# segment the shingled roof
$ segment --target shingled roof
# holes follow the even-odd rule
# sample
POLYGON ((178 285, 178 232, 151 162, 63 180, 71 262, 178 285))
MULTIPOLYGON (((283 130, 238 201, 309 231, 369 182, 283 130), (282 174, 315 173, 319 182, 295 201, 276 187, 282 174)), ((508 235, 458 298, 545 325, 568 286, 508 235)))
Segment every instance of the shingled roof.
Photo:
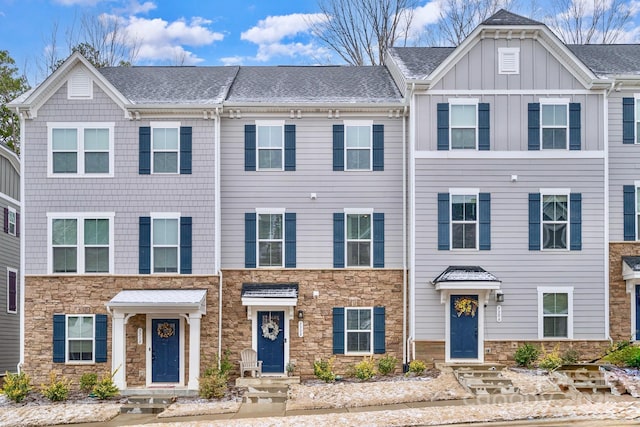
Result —
POLYGON ((455 49, 454 47, 395 47, 389 49, 388 53, 395 63, 400 69, 405 77, 409 79, 419 79, 424 78, 433 72, 455 49))
POLYGON ((489 25, 493 26, 498 25, 515 26, 544 25, 543 23, 515 14, 504 9, 501 9, 493 15, 482 22, 482 25, 489 25))
POLYGON ((640 44, 617 44, 615 45, 566 45, 594 74, 603 77, 610 75, 640 74, 640 44))

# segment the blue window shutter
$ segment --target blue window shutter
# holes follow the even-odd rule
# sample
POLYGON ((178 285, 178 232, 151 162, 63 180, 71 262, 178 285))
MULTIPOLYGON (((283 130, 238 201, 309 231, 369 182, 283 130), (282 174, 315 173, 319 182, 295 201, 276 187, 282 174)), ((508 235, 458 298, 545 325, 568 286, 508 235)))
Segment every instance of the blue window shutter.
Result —
POLYGON ((8 208, 5 207, 4 210, 4 222, 3 229, 4 233, 8 233, 9 231, 9 212, 8 208))
POLYGON ((571 193, 570 196, 570 250, 582 250, 582 229, 581 220, 582 216, 581 199, 581 193, 571 193))
POLYGON ((345 257, 344 214, 342 213, 334 213, 333 216, 333 231, 334 235, 333 244, 334 260, 333 264, 334 268, 344 268, 345 264, 345 257))
POLYGON ((245 213, 245 268, 256 268, 257 264, 256 259, 256 244, 257 246, 256 237, 256 213, 245 213))
POLYGON ((344 330, 345 323, 344 321, 345 311, 343 307, 333 307, 333 354, 345 354, 345 328, 344 330))
POLYGON ((384 171, 384 125, 379 124, 377 125, 373 125, 373 171, 384 171))
POLYGON ((385 307, 382 306, 373 308, 374 318, 374 346, 373 350, 374 354, 384 354, 386 350, 385 345, 385 307))
POLYGON ((479 250, 491 250, 491 197, 490 193, 479 193, 479 250))
POLYGON ((245 148, 244 152, 245 156, 245 171, 256 171, 256 125, 245 125, 245 148))
POLYGON ((449 150, 449 103, 437 103, 437 150, 449 150))
POLYGON ((296 171, 296 125, 284 125, 284 171, 296 171))
POLYGON ((151 217, 139 217, 139 274, 151 274, 151 217))
POLYGON ((65 326, 66 319, 64 314, 57 314, 53 316, 53 363, 64 363, 66 358, 65 357, 65 346, 66 324, 65 326))
POLYGON ((20 213, 16 213, 16 223, 15 225, 16 237, 20 237, 20 213))
POLYGON ((333 125, 333 171, 344 171, 344 125, 333 125))
POLYGON ((528 150, 540 150, 540 103, 528 103, 528 150))
POLYGON ((635 144, 635 116, 634 112, 635 108, 635 98, 623 98, 622 102, 623 128, 623 144, 635 144))
POLYGON ((285 268, 296 268, 296 213, 286 212, 284 216, 285 224, 285 268))
POLYGON ((107 315, 101 314, 95 314, 95 363, 103 363, 107 362, 107 315))
POLYGON ((151 166, 151 127, 139 127, 139 174, 150 174, 151 166))
POLYGON ((450 221, 449 212, 449 193, 439 193, 438 196, 438 250, 450 250, 450 234, 449 225, 450 221))
POLYGON ((192 274, 192 217, 180 217, 180 274, 192 274))
POLYGON ((534 250, 536 251, 540 250, 541 217, 540 208, 541 198, 539 193, 529 193, 529 250, 534 250))
POLYGON ((384 268, 384 213, 379 213, 375 212, 377 213, 373 213, 373 268, 384 268))
POLYGON ((581 103, 569 103, 569 150, 581 150, 581 103))
POLYGON ((180 174, 192 174, 192 127, 180 127, 180 174))
POLYGON ((625 185, 623 188, 623 204, 624 226, 624 241, 636 241, 636 217, 635 204, 636 206, 635 196, 636 188, 632 185, 625 185))
POLYGON ((479 134, 478 149, 481 151, 486 151, 490 150, 490 107, 488 103, 478 103, 478 136, 479 134))

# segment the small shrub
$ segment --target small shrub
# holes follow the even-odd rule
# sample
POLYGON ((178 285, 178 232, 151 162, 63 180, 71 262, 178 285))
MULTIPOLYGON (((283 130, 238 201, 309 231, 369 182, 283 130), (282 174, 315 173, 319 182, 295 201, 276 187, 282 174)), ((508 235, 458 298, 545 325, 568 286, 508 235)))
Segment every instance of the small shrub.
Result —
POLYGON ((30 378, 25 372, 16 373, 16 374, 5 372, 4 383, 2 390, 3 394, 16 403, 20 403, 27 395, 31 389, 30 378))
POLYGON ((372 356, 365 356, 362 361, 356 364, 354 368, 355 372, 355 377, 361 380, 368 380, 372 378, 375 374, 375 364, 372 356))
POLYGON ((226 374, 222 374, 220 371, 216 373, 208 376, 201 377, 199 381, 199 395, 203 398, 207 399, 220 398, 224 397, 226 391, 228 387, 227 382, 228 379, 226 374))
POLYGON ((412 360, 409 364, 409 373, 412 373, 416 375, 422 375, 426 369, 426 364, 425 362, 421 360, 415 359, 416 360, 412 360))
POLYGON ((517 349, 514 355, 514 359, 517 365, 527 367, 529 369, 538 358, 539 352, 538 348, 533 345, 529 343, 526 343, 517 349))
POLYGON ((335 373, 333 371, 333 364, 335 359, 336 358, 332 357, 326 360, 322 359, 314 362, 314 375, 318 378, 328 383, 335 381, 336 377, 335 373))
POLYGON ((640 368, 640 347, 636 346, 628 345, 629 346, 624 346, 619 349, 608 354, 601 360, 620 366, 638 368, 640 368))
POLYGON ((381 358, 378 362, 377 366, 378 372, 382 375, 388 375, 394 372, 396 368, 398 361, 396 357, 388 355, 381 358))
POLYGON ((565 351, 562 355, 562 358, 563 364, 574 364, 579 362, 580 360, 580 355, 579 351, 573 348, 569 348, 569 349, 565 351))
POLYGON ((88 393, 92 391, 93 388, 97 383, 98 378, 96 373, 86 373, 81 376, 79 386, 80 384, 80 389, 84 392, 88 393))
POLYGON ((543 369, 550 371, 553 371, 560 367, 563 363, 563 359, 560 355, 557 345, 552 351, 548 353, 543 350, 543 354, 538 362, 538 366, 543 369))
POLYGON ((55 402, 68 400, 67 399, 70 391, 71 381, 64 376, 60 379, 57 378, 57 374, 53 371, 49 375, 49 384, 41 384, 41 392, 43 396, 50 400, 55 402))
POLYGON ((113 381, 113 377, 115 373, 106 372, 93 388, 92 392, 95 394, 98 399, 103 400, 113 397, 119 394, 119 389, 115 385, 113 381))

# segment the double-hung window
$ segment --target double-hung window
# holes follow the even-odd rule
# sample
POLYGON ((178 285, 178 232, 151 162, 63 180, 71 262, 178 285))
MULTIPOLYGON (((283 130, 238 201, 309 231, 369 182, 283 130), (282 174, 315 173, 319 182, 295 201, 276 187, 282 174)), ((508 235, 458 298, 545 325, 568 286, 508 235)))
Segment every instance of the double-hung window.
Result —
POLYGON ((152 257, 153 273, 177 273, 179 264, 180 240, 179 232, 180 232, 179 222, 180 218, 179 214, 174 215, 160 214, 152 215, 152 257))
POLYGON ((567 287, 555 288, 547 287, 538 287, 539 338, 573 338, 572 312, 573 300, 573 287, 567 287))
POLYGON ((93 362, 95 350, 95 338, 94 315, 67 315, 66 320, 66 346, 67 362, 93 362))
POLYGON ((568 100, 556 99, 542 99, 540 102, 540 117, 542 140, 542 149, 567 149, 567 143, 569 131, 569 104, 568 100))
POLYGON ((113 143, 114 123, 48 123, 49 147, 49 176, 75 176, 92 177, 113 176, 113 143))
POLYGON ((344 125, 345 139, 345 170, 371 170, 373 151, 372 122, 362 121, 346 121, 344 125))
POLYGON ((346 213, 346 250, 347 248, 346 259, 347 267, 370 267, 372 258, 371 254, 372 246, 372 212, 366 213, 346 213))
POLYGON ((450 104, 450 132, 451 138, 450 145, 451 149, 476 149, 478 137, 478 102, 474 99, 456 99, 449 100, 450 104))
POLYGON ((17 214, 16 210, 10 207, 8 208, 7 209, 7 230, 8 234, 15 236, 16 236, 17 230, 17 214))
POLYGON ((467 194, 451 193, 451 249, 477 249, 478 239, 478 194, 469 192, 467 194))
POLYGON ((345 318, 346 323, 345 327, 346 339, 346 353, 372 353, 373 331, 373 317, 372 308, 353 308, 345 307, 345 318))
POLYGON ((541 214, 542 222, 542 249, 568 249, 569 219, 569 193, 565 194, 541 194, 542 204, 541 202, 542 210, 541 214))
POLYGON ((180 127, 179 123, 168 123, 158 122, 152 124, 151 128, 152 152, 152 172, 157 174, 162 173, 175 174, 179 173, 180 133, 180 127))
POLYGON ((257 160, 258 170, 283 170, 284 158, 284 121, 269 121, 261 122, 256 122, 257 142, 257 160))
POLYGON ((282 267, 284 258, 284 212, 261 212, 257 212, 258 254, 258 267, 282 267))
POLYGON ((49 270, 53 273, 110 273, 113 269, 113 213, 88 214, 48 214, 50 230, 50 243, 49 270))

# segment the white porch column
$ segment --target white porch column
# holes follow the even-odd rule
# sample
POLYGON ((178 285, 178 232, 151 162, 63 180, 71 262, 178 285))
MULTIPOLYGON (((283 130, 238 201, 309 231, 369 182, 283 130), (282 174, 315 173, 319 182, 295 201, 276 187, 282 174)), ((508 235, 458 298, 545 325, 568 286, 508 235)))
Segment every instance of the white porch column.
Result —
POLYGON ((200 350, 201 322, 201 313, 189 313, 189 378, 187 388, 190 390, 199 390, 200 363, 200 356, 201 348, 200 350))
POLYGON ((113 380, 116 386, 121 390, 126 389, 126 368, 125 364, 126 360, 126 350, 125 346, 126 338, 126 332, 125 317, 124 313, 114 310, 112 324, 112 372, 116 371, 113 380))

